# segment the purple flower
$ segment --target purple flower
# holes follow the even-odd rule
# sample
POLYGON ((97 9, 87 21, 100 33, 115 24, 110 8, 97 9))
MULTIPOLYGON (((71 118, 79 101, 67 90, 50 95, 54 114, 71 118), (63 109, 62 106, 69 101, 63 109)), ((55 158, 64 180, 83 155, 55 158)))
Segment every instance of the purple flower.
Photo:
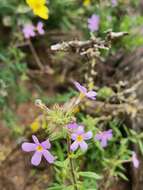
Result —
POLYGON ((137 154, 134 152, 133 151, 132 158, 132 162, 135 168, 138 168, 139 166, 139 161, 137 157, 137 154))
POLYGON ((101 146, 104 148, 105 147, 107 147, 107 141, 111 139, 113 135, 112 134, 112 130, 110 129, 111 130, 104 131, 97 134, 96 133, 95 140, 97 140, 101 142, 101 146))
POLYGON ((37 27, 37 32, 41 35, 45 34, 45 32, 43 28, 43 26, 44 26, 42 22, 38 22, 37 27))
POLYGON ((116 7, 118 3, 117 0, 111 0, 112 6, 112 7, 116 7))
POLYGON ((93 132, 89 131, 85 133, 84 131, 84 127, 83 126, 79 126, 75 133, 74 132, 71 136, 71 139, 75 142, 73 142, 70 147, 71 151, 73 151, 77 150, 77 149, 79 146, 82 151, 86 151, 88 147, 87 142, 86 144, 85 140, 88 140, 92 138, 92 133, 93 132))
POLYGON ((32 157, 31 161, 32 165, 38 166, 40 164, 42 157, 43 155, 44 157, 47 161, 47 162, 52 163, 53 163, 55 159, 55 157, 46 149, 50 149, 51 147, 51 143, 50 145, 49 139, 46 140, 41 143, 39 141, 36 136, 32 135, 32 136, 34 143, 32 143, 24 142, 22 145, 22 150, 26 152, 28 152, 35 151, 34 155, 32 157))
POLYGON ((28 39, 31 37, 34 37, 36 35, 34 29, 35 31, 35 27, 31 24, 27 24, 23 27, 22 31, 24 35, 25 38, 28 39))
POLYGON ((67 127, 70 131, 73 131, 77 129, 78 128, 78 124, 75 122, 68 124, 67 127))
POLYGON ((94 14, 88 19, 88 27, 91 32, 93 32, 98 31, 99 27, 100 19, 98 15, 94 14))
POLYGON ((87 97, 93 100, 97 99, 96 98, 97 93, 94 91, 87 91, 87 89, 83 86, 79 84, 81 83, 75 82, 74 83, 76 87, 79 91, 81 94, 82 95, 87 97))

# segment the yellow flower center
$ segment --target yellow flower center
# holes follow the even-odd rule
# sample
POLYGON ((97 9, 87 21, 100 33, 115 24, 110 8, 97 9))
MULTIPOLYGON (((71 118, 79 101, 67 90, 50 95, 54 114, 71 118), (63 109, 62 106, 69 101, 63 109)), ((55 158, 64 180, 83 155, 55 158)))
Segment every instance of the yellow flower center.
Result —
POLYGON ((37 151, 42 151, 43 149, 44 148, 40 145, 39 144, 36 148, 37 151))
POLYGON ((78 143, 79 142, 83 141, 83 136, 82 135, 78 135, 77 138, 78 143))
POLYGON ((80 93, 79 98, 81 101, 85 96, 85 94, 84 93, 80 93))
POLYGON ((73 109, 73 113, 75 113, 75 114, 79 112, 80 110, 81 109, 77 106, 73 109))

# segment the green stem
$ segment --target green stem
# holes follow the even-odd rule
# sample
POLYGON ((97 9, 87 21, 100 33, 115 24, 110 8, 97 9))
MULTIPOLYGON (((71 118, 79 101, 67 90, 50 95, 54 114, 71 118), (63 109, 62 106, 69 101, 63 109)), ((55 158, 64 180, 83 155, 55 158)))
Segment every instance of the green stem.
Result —
POLYGON ((74 167, 73 160, 70 156, 71 152, 70 149, 71 141, 69 137, 68 137, 67 141, 68 147, 68 154, 70 162, 70 166, 72 178, 73 183, 74 187, 74 190, 78 190, 76 176, 75 177, 74 167))

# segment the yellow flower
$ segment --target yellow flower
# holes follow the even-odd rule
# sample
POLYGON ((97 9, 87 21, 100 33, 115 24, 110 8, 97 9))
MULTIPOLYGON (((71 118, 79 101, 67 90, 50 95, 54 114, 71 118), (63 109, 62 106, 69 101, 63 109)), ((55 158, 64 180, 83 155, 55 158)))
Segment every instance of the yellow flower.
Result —
POLYGON ((49 14, 49 10, 47 6, 46 5, 46 0, 26 0, 27 3, 32 10, 33 10, 34 14, 44 19, 48 19, 49 14))
POLYGON ((31 124, 30 128, 31 127, 32 132, 37 132, 38 131, 40 127, 38 119, 37 119, 31 124))
POLYGON ((84 0, 83 3, 84 6, 89 6, 91 4, 91 0, 84 0))

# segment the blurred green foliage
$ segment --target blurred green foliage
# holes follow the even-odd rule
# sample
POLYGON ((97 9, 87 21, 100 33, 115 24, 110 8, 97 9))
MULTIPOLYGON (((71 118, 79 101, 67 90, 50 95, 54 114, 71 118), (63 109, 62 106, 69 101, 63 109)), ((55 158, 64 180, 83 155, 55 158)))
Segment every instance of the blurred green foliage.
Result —
POLYGON ((25 83, 28 79, 27 74, 26 76, 27 68, 27 67, 24 61, 24 54, 18 49, 12 48, 8 48, 8 50, 6 51, 2 50, 0 54, 0 59, 1 63, 0 64, 1 68, 0 75, 0 106, 2 113, 2 119, 6 122, 6 126, 10 127, 12 130, 19 133, 20 129, 17 125, 18 118, 17 117, 14 112, 15 112, 15 108, 20 104, 30 99, 30 94, 26 88, 25 83))

